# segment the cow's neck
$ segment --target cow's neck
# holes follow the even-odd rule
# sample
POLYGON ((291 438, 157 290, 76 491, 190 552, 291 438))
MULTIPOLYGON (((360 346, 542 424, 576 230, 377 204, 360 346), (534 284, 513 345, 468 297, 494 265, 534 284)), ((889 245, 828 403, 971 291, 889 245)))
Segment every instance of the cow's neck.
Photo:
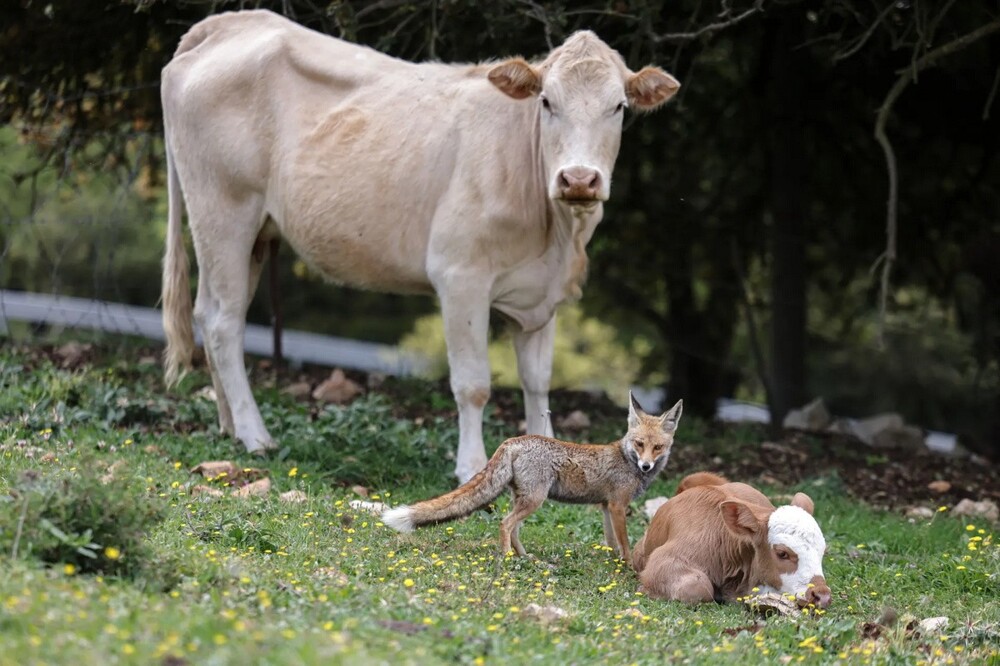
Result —
POLYGON ((562 300, 578 300, 582 295, 582 286, 585 280, 589 261, 586 252, 586 247, 603 215, 603 207, 600 202, 589 208, 567 206, 556 202, 549 202, 550 225, 548 250, 562 267, 562 274, 557 282, 562 291, 562 300))

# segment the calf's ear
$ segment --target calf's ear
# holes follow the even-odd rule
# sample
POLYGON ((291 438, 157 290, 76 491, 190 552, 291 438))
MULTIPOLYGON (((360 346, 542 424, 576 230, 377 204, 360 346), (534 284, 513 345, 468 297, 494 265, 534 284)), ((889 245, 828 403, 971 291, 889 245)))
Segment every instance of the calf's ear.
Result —
POLYGON ((814 504, 810 497, 804 493, 800 492, 795 494, 790 505, 800 507, 812 516, 814 513, 814 504))
POLYGON ((766 530, 766 522, 762 523, 760 519, 746 503, 738 500, 728 500, 719 504, 724 523, 729 530, 738 537, 746 539, 753 538, 762 528, 766 530))
POLYGON ((496 65, 491 68, 487 75, 489 81, 500 90, 512 98, 520 100, 538 94, 541 89, 541 74, 522 58, 512 58, 496 65))
POLYGON ((679 89, 681 84, 671 75, 657 67, 647 66, 627 78, 625 88, 630 107, 637 111, 651 111, 669 100, 679 89))

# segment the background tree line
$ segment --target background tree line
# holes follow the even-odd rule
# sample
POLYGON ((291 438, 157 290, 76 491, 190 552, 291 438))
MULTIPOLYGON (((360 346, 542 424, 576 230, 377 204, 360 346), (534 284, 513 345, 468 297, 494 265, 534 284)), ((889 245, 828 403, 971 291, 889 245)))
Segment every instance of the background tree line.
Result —
MULTIPOLYGON (((678 98, 654 116, 627 121, 610 204, 591 246, 591 274, 582 305, 586 313, 614 325, 628 349, 639 339, 650 342, 640 370, 705 415, 722 394, 766 399, 777 416, 819 394, 839 413, 862 415, 892 408, 917 424, 958 432, 977 449, 1000 453, 1000 271, 998 127, 994 102, 1000 82, 1000 3, 914 0, 494 0, 261 1, 257 2, 125 0, 36 2, 21 0, 0 8, 0 105, 4 214, 2 280, 6 287, 88 293, 99 287, 130 302, 155 303, 163 217, 158 75, 186 28, 209 13, 254 6, 282 12, 307 26, 411 60, 470 61, 513 54, 540 55, 578 28, 594 29, 635 68, 654 61, 684 83, 678 98), (60 206, 91 193, 100 179, 127 183, 134 195, 106 211, 122 217, 112 240, 99 224, 75 230, 56 258, 44 254, 56 241, 39 236, 42 217, 62 218, 60 206), (61 205, 42 210, 32 195, 46 179, 64 186, 61 205), (150 279, 114 278, 117 270, 150 279)), ((288 253, 279 262, 289 323, 340 334, 395 341, 434 306, 431 300, 351 293, 320 284, 288 253)), ((267 321, 266 300, 258 297, 251 318, 267 321)))

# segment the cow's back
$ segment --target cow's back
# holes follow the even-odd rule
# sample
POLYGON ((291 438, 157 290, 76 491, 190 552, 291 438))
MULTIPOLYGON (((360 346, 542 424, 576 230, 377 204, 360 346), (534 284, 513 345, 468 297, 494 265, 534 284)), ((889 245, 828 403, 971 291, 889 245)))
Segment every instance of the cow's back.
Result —
POLYGON ((182 40, 175 57, 162 73, 166 139, 175 156, 186 199, 217 196, 221 188, 236 198, 262 196, 265 211, 299 255, 328 279, 364 288, 401 293, 432 291, 429 269, 433 257, 443 257, 450 271, 486 256, 498 275, 541 253, 546 241, 544 184, 535 176, 530 139, 533 105, 511 100, 494 88, 479 67, 408 63, 307 29, 266 10, 218 15, 195 26, 182 40))

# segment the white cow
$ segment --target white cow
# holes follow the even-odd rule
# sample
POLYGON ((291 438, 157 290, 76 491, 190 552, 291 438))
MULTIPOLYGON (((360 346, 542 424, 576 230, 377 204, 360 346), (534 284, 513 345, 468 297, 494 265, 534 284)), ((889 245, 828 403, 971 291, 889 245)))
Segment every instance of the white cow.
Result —
POLYGON ((464 482, 486 464, 481 414, 491 392, 486 337, 491 306, 518 324, 515 342, 529 432, 546 434, 556 305, 579 296, 587 265, 585 248, 602 216, 619 147, 624 108, 648 111, 666 102, 680 87, 672 76, 653 66, 631 73, 620 56, 591 32, 577 32, 542 61, 530 64, 519 58, 478 65, 413 64, 309 30, 266 10, 215 15, 192 27, 161 74, 170 204, 163 287, 166 380, 171 386, 189 364, 194 345, 187 259, 182 239, 182 201, 186 203, 200 274, 194 316, 201 328, 218 402, 220 426, 254 453, 273 447, 246 378, 242 345, 247 307, 258 283, 266 244, 279 237, 332 282, 395 293, 436 293, 441 302, 453 391, 458 406, 460 433, 456 475, 464 482))

